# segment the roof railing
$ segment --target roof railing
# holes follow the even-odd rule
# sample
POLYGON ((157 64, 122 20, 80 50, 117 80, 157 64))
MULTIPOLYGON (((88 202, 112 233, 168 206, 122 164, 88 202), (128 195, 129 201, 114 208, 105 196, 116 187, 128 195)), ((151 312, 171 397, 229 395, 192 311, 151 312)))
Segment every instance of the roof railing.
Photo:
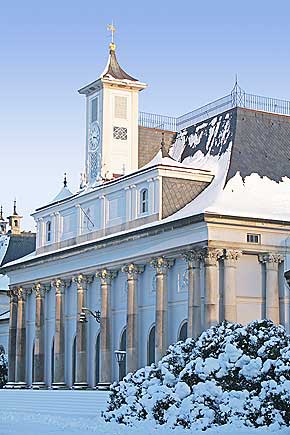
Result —
POLYGON ((141 112, 139 114, 139 125, 142 126, 152 128, 158 128, 173 131, 180 131, 185 128, 200 122, 232 108, 238 107, 290 116, 290 101, 255 95, 247 93, 240 87, 236 81, 235 85, 231 93, 223 97, 194 110, 176 118, 174 117, 160 115, 141 112))

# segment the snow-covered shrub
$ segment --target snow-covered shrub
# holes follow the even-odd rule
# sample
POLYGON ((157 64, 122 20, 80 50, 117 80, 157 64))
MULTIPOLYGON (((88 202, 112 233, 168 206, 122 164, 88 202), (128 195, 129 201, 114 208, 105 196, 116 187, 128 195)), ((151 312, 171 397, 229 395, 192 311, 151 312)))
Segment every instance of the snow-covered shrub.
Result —
POLYGON ((207 330, 197 339, 188 339, 170 346, 165 357, 158 363, 129 374, 121 382, 112 384, 108 410, 103 414, 106 421, 114 420, 120 423, 129 424, 137 420, 151 419, 159 424, 166 424, 171 427, 182 426, 186 428, 193 427, 205 430, 213 425, 221 425, 239 420, 243 425, 256 427, 274 424, 290 426, 290 338, 282 326, 274 325, 270 320, 254 321, 244 327, 239 324, 224 322, 207 330))
POLYGON ((4 388, 2 387, 6 384, 8 376, 8 361, 7 356, 5 353, 1 353, 0 351, 0 388, 4 388))

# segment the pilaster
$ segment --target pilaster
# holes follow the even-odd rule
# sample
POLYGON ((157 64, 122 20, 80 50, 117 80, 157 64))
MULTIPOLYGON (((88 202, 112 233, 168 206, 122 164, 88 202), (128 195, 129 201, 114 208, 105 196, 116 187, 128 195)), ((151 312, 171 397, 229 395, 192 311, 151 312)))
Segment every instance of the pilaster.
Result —
POLYGON ((154 258, 150 261, 150 265, 156 270, 156 300, 155 323, 155 361, 158 362, 165 354, 168 347, 168 289, 167 276, 168 270, 174 265, 174 260, 170 260, 165 258, 161 256, 161 257, 154 258))
POLYGON ((183 256, 187 262, 188 274, 188 322, 187 333, 188 337, 193 337, 195 338, 199 336, 201 332, 201 294, 200 271, 200 264, 201 256, 199 250, 192 250, 184 253, 183 256))
POLYGON ((100 362, 100 379, 99 388, 108 388, 112 381, 112 323, 111 300, 111 287, 112 281, 117 275, 117 271, 111 271, 105 268, 96 272, 96 277, 100 279, 101 285, 101 309, 100 332, 100 349, 101 353, 100 362))
POLYGON ((238 261, 242 254, 242 251, 230 249, 225 249, 223 254, 224 272, 223 300, 224 304, 224 317, 226 321, 233 322, 237 322, 237 314, 236 291, 236 270, 238 261))
POLYGON ((144 266, 132 264, 131 262, 130 264, 123 266, 122 271, 127 274, 128 289, 127 296, 127 329, 126 352, 126 371, 127 373, 136 371, 138 368, 139 357, 138 352, 138 341, 139 337, 138 328, 138 275, 144 271, 144 266))
POLYGON ((218 287, 217 270, 218 260, 222 257, 223 253, 223 249, 218 249, 207 247, 203 247, 200 252, 203 263, 204 261, 205 273, 205 327, 208 328, 219 323, 218 291, 218 287))
POLYGON ((13 287, 8 292, 10 299, 10 308, 9 331, 8 354, 8 383, 6 384, 6 388, 12 388, 15 382, 16 368, 16 357, 17 323, 18 299, 17 292, 17 288, 13 287))
POLYGON ((259 255, 259 261, 265 265, 266 279, 266 303, 265 312, 266 318, 271 320, 278 325, 280 323, 279 300, 279 279, 278 281, 279 273, 279 264, 284 261, 284 257, 282 255, 275 253, 264 253, 259 255))
POLYGON ((55 326, 54 349, 54 367, 53 388, 66 388, 65 377, 65 333, 64 310, 64 298, 65 290, 67 283, 58 278, 53 280, 51 284, 55 289, 55 326))
POLYGON ((44 299, 47 288, 46 286, 40 283, 36 283, 33 287, 33 291, 35 295, 36 301, 35 324, 35 337, 34 360, 34 366, 33 387, 40 388, 45 387, 45 376, 44 372, 45 354, 45 342, 44 319, 44 299))
POLYGON ((17 323, 16 346, 16 372, 15 376, 16 388, 26 388, 26 299, 27 293, 25 289, 21 287, 18 287, 17 290, 18 305, 17 316, 17 323))

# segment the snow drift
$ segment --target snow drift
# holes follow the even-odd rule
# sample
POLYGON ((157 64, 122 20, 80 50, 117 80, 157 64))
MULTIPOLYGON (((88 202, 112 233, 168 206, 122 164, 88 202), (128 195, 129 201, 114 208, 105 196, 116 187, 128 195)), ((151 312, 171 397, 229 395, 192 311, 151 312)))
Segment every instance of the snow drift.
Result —
POLYGON ((278 326, 267 320, 252 322, 246 326, 224 322, 207 330, 196 340, 190 338, 169 347, 166 355, 157 365, 153 364, 128 375, 122 381, 111 386, 111 393, 107 411, 103 415, 106 420, 130 425, 138 421, 149 420, 173 428, 179 426, 204 430, 215 425, 218 426, 230 423, 242 424, 249 427, 272 426, 290 426, 290 338, 282 326, 278 326))

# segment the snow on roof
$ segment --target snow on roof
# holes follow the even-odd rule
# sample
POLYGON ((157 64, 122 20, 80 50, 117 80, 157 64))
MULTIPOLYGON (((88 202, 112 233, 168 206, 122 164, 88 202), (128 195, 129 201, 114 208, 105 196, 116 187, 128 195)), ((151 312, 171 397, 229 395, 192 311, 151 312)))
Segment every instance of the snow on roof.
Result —
POLYGON ((280 128, 279 139, 280 143, 276 143, 275 131, 267 131, 267 126, 275 123, 269 123, 269 115, 257 114, 245 109, 235 109, 183 130, 179 135, 171 151, 173 157, 191 167, 211 170, 215 176, 213 181, 200 195, 178 212, 164 220, 170 221, 197 214, 206 212, 236 216, 290 221, 290 209, 284 205, 290 196, 290 165, 285 155, 290 144, 290 119, 283 120, 284 126, 278 119, 280 128), (257 124, 262 131, 256 129, 257 124), (257 116, 262 117, 257 121, 257 116), (260 136, 264 133, 265 138, 260 136))
POLYGON ((0 290, 9 290, 9 283, 10 281, 8 276, 6 275, 0 275, 0 290))
POLYGON ((56 197, 50 202, 50 204, 52 203, 66 199, 72 196, 73 196, 73 194, 67 187, 63 187, 56 197))
POLYGON ((176 160, 172 157, 171 156, 167 156, 163 157, 162 154, 162 150, 160 149, 153 159, 148 163, 138 170, 139 171, 143 169, 147 169, 158 165, 170 166, 175 168, 194 169, 200 169, 184 163, 182 163, 176 160))
POLYGON ((0 266, 4 258, 9 245, 10 237, 11 236, 6 234, 4 235, 0 235, 0 266))

